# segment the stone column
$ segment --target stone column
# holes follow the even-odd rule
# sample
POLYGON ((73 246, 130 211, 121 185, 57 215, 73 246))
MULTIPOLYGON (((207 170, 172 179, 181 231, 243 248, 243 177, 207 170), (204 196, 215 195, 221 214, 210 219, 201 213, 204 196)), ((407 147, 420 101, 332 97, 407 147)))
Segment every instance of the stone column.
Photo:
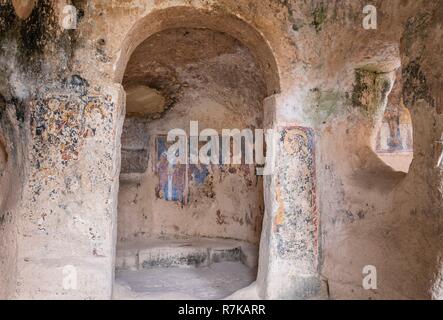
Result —
POLYGON ((116 233, 116 217, 120 162, 120 137, 124 114, 124 91, 120 85, 92 86, 78 76, 72 76, 63 86, 52 89, 42 89, 31 102, 28 117, 30 124, 30 142, 27 171, 28 177, 17 223, 18 236, 17 243, 17 280, 15 291, 15 298, 34 298, 111 299, 114 268, 116 233))
POLYGON ((281 102, 281 97, 276 95, 265 99, 265 121, 268 128, 273 128, 275 133, 275 159, 275 165, 273 173, 264 177, 265 203, 265 214, 261 241, 258 280, 259 296, 268 299, 308 299, 325 295, 324 288, 318 272, 319 250, 319 223, 316 203, 315 140, 313 130, 305 127, 288 125, 278 125, 284 121, 279 116, 277 110, 278 106, 281 102))

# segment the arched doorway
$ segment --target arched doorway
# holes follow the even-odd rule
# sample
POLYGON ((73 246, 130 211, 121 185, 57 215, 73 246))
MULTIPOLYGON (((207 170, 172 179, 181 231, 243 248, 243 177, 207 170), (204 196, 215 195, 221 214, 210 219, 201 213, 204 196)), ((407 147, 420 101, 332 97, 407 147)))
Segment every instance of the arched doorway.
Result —
POLYGON ((264 210, 262 177, 255 175, 255 164, 246 164, 244 156, 241 164, 192 164, 168 165, 165 156, 168 145, 166 137, 170 129, 181 129, 189 135, 191 123, 198 123, 198 131, 211 128, 221 135, 223 129, 263 129, 264 118, 262 104, 265 97, 279 89, 269 82, 270 70, 276 65, 265 53, 254 51, 236 38, 199 22, 203 21, 193 10, 192 15, 197 21, 188 19, 190 15, 182 15, 185 27, 178 27, 179 23, 155 32, 143 41, 133 50, 122 77, 122 83, 127 94, 125 122, 122 137, 122 160, 118 212, 115 297, 164 298, 223 298, 248 285, 256 279, 260 236, 264 210))

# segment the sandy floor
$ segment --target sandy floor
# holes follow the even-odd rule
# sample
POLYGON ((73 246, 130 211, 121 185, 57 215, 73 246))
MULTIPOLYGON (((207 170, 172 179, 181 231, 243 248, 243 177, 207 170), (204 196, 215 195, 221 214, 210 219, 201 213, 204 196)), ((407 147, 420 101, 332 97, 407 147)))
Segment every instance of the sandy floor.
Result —
POLYGON ((238 290, 249 286, 256 279, 256 269, 251 269, 239 262, 222 262, 213 264, 208 267, 188 268, 155 268, 138 271, 117 271, 114 292, 114 299, 222 299, 229 296, 238 290))

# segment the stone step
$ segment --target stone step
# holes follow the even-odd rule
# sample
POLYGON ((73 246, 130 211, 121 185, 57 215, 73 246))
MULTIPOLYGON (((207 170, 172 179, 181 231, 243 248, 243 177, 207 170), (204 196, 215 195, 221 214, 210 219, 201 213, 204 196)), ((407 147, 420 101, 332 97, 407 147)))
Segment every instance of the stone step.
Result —
POLYGON ((209 266, 213 263, 231 261, 238 261, 251 268, 257 267, 257 255, 258 248, 253 245, 239 241, 222 239, 206 239, 190 240, 156 240, 128 242, 119 245, 117 249, 116 262, 116 270, 137 270, 161 267, 202 267, 209 266))

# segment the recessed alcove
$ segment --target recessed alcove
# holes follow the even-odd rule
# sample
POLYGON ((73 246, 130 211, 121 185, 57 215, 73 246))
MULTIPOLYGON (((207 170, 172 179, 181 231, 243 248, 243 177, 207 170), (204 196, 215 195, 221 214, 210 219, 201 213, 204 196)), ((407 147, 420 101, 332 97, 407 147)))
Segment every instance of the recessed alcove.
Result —
POLYGON ((122 82, 126 92, 126 115, 122 135, 122 154, 118 208, 116 271, 117 296, 138 295, 147 298, 158 298, 168 294, 178 298, 223 298, 253 282, 257 275, 258 252, 264 209, 262 177, 257 175, 253 164, 232 164, 199 164, 183 163, 172 165, 167 161, 167 150, 171 143, 167 141, 168 131, 178 128, 189 135, 191 121, 198 123, 198 131, 213 129, 221 136, 223 129, 258 129, 263 127, 263 101, 267 94, 266 82, 261 68, 252 52, 238 40, 225 33, 203 28, 172 28, 154 34, 141 43, 131 55, 122 82))

